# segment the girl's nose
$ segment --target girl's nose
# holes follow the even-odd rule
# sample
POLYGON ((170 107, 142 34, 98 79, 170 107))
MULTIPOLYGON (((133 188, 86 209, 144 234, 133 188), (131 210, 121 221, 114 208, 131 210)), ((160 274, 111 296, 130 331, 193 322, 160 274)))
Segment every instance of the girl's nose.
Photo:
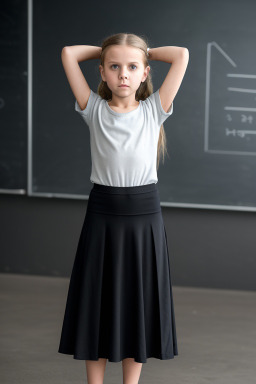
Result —
POLYGON ((127 74, 125 73, 121 73, 120 76, 122 78, 127 78, 127 74))

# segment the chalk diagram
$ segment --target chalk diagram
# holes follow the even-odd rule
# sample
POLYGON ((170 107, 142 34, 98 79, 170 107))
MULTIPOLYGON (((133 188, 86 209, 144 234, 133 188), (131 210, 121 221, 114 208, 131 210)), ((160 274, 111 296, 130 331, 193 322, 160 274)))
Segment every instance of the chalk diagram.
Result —
POLYGON ((237 65, 219 45, 215 42, 209 42, 207 46, 206 77, 205 123, 204 151, 210 153, 234 154, 239 155, 256 155, 256 74, 246 73, 237 69, 237 65))

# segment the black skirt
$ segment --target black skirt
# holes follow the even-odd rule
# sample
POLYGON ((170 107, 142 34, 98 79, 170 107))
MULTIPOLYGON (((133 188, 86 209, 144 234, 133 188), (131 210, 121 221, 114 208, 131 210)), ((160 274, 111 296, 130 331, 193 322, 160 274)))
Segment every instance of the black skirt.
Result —
POLYGON ((86 213, 78 244, 70 281, 58 352, 71 355, 74 359, 85 360, 97 360, 104 357, 111 362, 119 362, 125 358, 134 358, 135 362, 146 363, 147 358, 153 357, 162 360, 171 359, 178 354, 174 310, 167 238, 161 210, 158 185, 154 183, 135 187, 116 187, 94 184, 90 192, 86 213))

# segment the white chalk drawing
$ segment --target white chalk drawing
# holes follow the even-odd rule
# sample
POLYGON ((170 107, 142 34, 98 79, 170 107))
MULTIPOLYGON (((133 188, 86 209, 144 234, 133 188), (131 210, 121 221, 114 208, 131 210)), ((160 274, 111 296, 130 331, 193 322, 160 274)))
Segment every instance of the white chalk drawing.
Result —
POLYGON ((207 46, 206 77, 205 121, 204 151, 208 153, 215 153, 243 155, 256 155, 256 75, 243 73, 233 73, 233 69, 238 67, 236 64, 220 46, 215 42, 209 42, 207 46))

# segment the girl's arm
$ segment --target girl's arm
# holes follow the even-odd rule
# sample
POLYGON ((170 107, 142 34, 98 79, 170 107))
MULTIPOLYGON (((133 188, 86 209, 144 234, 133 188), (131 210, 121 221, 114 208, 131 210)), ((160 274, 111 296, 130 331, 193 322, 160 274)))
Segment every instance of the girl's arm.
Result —
POLYGON ((62 49, 61 56, 62 63, 69 83, 75 97, 81 109, 84 110, 86 107, 90 94, 90 88, 83 74, 79 65, 79 62, 87 60, 95 59, 99 59, 101 54, 102 48, 97 46, 83 45, 77 45, 73 46, 66 46, 62 49))
POLYGON ((169 110, 176 95, 179 89, 185 73, 188 64, 189 58, 189 53, 188 49, 183 47, 169 46, 163 46, 165 47, 150 48, 148 52, 150 60, 156 60, 171 63, 171 67, 168 73, 159 90, 160 97, 162 106, 165 112, 169 110))

